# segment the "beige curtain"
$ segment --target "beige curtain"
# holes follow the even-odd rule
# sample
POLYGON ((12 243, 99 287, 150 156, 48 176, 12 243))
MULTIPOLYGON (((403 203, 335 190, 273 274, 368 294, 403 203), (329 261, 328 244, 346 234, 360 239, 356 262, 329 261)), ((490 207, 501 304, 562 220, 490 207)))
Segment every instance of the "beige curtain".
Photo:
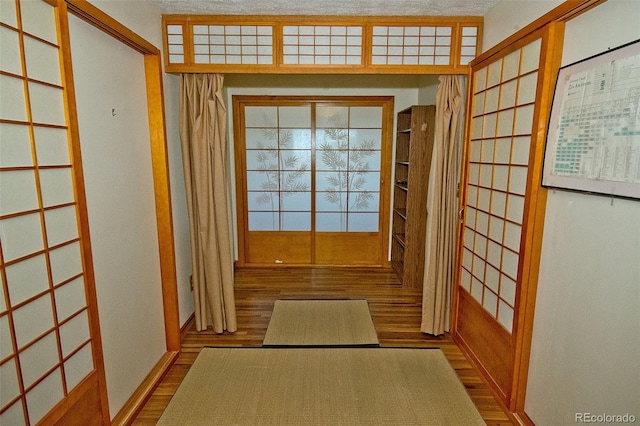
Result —
POLYGON ((434 335, 441 335, 450 328, 451 295, 455 263, 458 216, 457 186, 459 173, 460 151, 464 111, 462 107, 465 93, 464 87, 465 81, 463 76, 444 75, 439 78, 440 82, 436 96, 436 130, 429 192, 430 196, 428 214, 425 272, 423 286, 423 302, 421 331, 434 335))
POLYGON ((234 291, 233 262, 233 250, 231 241, 227 165, 227 115, 222 93, 223 76, 208 74, 183 74, 181 78, 180 116, 180 132, 190 226, 195 321, 198 332, 204 330, 210 325, 216 333, 237 331, 234 291))

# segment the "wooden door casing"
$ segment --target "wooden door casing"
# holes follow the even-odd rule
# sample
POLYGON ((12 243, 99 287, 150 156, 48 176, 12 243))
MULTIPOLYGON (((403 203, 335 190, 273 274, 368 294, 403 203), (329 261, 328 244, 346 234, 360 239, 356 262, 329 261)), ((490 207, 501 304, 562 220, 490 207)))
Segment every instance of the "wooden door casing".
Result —
MULTIPOLYGON (((393 121, 393 97, 321 97, 287 96, 270 97, 256 96, 234 96, 233 100, 238 228, 239 265, 308 265, 312 264, 386 266, 388 249, 388 217, 390 165, 393 121), (333 108, 363 111, 367 108, 373 108, 380 113, 380 126, 374 131, 379 133, 379 148, 365 148, 366 152, 372 153, 378 163, 372 170, 365 169, 361 171, 379 174, 379 189, 373 189, 375 213, 369 208, 360 214, 372 214, 375 221, 374 229, 358 229, 359 222, 355 221, 341 232, 330 228, 322 229, 320 216, 335 214, 321 207, 321 197, 332 191, 340 197, 349 197, 347 190, 321 187, 328 173, 338 172, 327 169, 327 158, 320 158, 326 151, 345 152, 343 147, 335 150, 321 147, 320 135, 322 128, 320 112, 323 108, 327 110, 333 108), (251 229, 250 216, 262 214, 254 201, 263 188, 258 188, 255 183, 249 183, 248 174, 260 172, 262 167, 271 170, 262 157, 260 167, 255 165, 256 151, 251 140, 247 146, 248 132, 261 129, 254 123, 247 127, 245 109, 251 107, 310 109, 310 118, 307 129, 310 136, 309 147, 298 153, 306 159, 288 167, 306 176, 303 180, 307 187, 293 190, 310 198, 300 198, 299 205, 304 205, 298 213, 308 215, 308 229, 292 229, 282 225, 282 216, 297 209, 289 207, 287 211, 280 207, 269 213, 266 208, 264 214, 279 215, 274 229, 251 229), (248 168, 248 162, 255 164, 248 168)), ((262 185, 272 189, 272 181, 279 181, 284 178, 275 175, 262 185)), ((343 211, 345 220, 349 221, 352 213, 359 213, 343 211)), ((296 153, 287 147, 282 152, 296 153)), ((344 184, 335 183, 334 188, 344 184)), ((283 130, 278 127, 277 134, 283 130)))

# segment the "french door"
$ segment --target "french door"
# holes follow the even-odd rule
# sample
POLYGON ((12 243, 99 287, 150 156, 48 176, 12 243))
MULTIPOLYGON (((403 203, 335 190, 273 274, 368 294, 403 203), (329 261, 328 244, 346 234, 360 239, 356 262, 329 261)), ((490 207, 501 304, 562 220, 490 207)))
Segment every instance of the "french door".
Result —
POLYGON ((263 97, 233 96, 236 167, 239 257, 239 265, 291 264, 352 265, 383 265, 387 263, 389 186, 393 117, 393 97, 263 97))

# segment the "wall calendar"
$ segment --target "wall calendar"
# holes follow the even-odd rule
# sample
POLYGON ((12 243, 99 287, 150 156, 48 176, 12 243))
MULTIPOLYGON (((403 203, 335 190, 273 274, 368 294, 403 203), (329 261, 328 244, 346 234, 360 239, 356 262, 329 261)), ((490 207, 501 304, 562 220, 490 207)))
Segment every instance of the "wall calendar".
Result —
POLYGON ((640 199, 640 40, 564 67, 559 70, 548 129, 542 182, 543 186, 583 191, 614 196, 640 199))

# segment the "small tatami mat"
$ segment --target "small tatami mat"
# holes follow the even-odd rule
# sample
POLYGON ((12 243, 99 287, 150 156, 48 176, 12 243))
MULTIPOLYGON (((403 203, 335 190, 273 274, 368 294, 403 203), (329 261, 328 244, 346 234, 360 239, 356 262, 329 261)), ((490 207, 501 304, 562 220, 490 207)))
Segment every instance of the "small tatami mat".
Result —
POLYGON ((370 313, 368 303, 365 299, 316 299, 312 300, 276 300, 273 311, 262 346, 275 346, 279 347, 298 346, 316 347, 327 346, 380 346, 370 313))

